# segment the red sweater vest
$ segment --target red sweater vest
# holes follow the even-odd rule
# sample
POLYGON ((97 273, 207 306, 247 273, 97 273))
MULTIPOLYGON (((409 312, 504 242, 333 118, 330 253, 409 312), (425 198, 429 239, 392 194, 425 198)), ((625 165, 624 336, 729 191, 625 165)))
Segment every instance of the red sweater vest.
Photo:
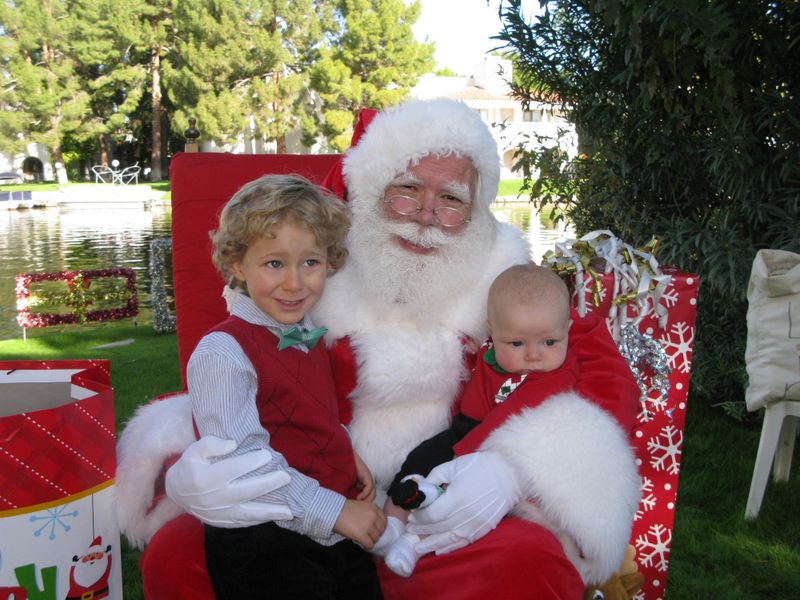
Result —
POLYGON ((307 354, 296 348, 277 350, 277 337, 264 327, 255 325, 233 316, 211 330, 227 333, 237 341, 250 361, 257 375, 258 387, 256 403, 261 423, 270 435, 270 446, 284 456, 290 466, 315 479, 324 487, 354 499, 358 492, 353 450, 346 432, 341 425, 328 353, 321 342, 307 354))

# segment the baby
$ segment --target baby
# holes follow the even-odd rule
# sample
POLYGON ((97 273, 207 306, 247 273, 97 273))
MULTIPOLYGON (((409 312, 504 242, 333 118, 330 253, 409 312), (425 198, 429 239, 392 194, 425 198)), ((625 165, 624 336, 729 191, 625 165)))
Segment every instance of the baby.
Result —
POLYGON ((386 530, 372 551, 384 556, 387 566, 399 575, 410 576, 420 556, 414 548, 420 537, 404 532, 409 510, 428 505, 445 492, 446 486, 427 482, 424 477, 435 467, 458 456, 478 451, 489 434, 507 419, 525 408, 534 407, 554 394, 572 389, 577 379, 577 360, 568 353, 568 333, 570 326, 570 297, 565 282, 550 269, 528 264, 514 266, 501 273, 493 282, 488 295, 488 328, 490 337, 480 349, 472 375, 461 399, 461 410, 454 418, 450 428, 423 442, 410 452, 389 489, 384 511, 388 517, 386 530))

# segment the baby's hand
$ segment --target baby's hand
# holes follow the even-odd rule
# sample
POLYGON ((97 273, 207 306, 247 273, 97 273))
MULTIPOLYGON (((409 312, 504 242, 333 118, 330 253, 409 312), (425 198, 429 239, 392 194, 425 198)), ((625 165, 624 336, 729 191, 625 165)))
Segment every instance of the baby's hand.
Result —
POLYGON ((352 540, 368 550, 372 548, 383 532, 386 526, 386 516, 374 503, 347 499, 334 527, 334 532, 352 540))
POLYGON ((361 491, 360 491, 355 500, 362 500, 371 502, 375 499, 376 493, 373 476, 367 466, 356 452, 354 452, 357 480, 357 484, 361 491))

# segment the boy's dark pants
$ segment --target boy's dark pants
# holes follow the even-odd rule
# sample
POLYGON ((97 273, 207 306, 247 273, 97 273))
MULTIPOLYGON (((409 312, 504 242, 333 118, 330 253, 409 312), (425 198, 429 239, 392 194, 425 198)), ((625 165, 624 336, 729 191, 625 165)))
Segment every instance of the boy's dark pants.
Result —
POLYGON ((284 529, 273 523, 266 523, 251 527, 226 529, 205 525, 205 547, 207 568, 218 600, 266 599, 299 600, 381 600, 382 594, 372 556, 350 540, 344 540, 332 546, 323 546, 301 534, 284 529))

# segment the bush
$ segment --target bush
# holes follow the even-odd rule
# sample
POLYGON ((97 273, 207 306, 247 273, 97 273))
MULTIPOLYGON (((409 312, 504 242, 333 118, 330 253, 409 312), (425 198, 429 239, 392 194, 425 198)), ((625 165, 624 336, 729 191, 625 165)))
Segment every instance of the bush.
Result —
POLYGON ((663 239, 658 256, 660 261, 701 275, 693 373, 693 394, 715 403, 733 400, 741 405, 746 377, 744 366, 746 291, 752 261, 758 249, 770 247, 800 252, 800 162, 799 71, 789 66, 800 64, 800 5, 762 0, 702 2, 621 0, 549 1, 541 14, 528 23, 521 14, 520 0, 503 1, 499 10, 504 27, 499 37, 515 52, 515 92, 523 101, 557 97, 579 133, 581 156, 570 166, 554 152, 521 152, 520 163, 527 175, 527 190, 544 187, 556 192, 542 196, 538 202, 559 206, 580 232, 608 228, 630 243, 643 245, 655 234, 663 239))

